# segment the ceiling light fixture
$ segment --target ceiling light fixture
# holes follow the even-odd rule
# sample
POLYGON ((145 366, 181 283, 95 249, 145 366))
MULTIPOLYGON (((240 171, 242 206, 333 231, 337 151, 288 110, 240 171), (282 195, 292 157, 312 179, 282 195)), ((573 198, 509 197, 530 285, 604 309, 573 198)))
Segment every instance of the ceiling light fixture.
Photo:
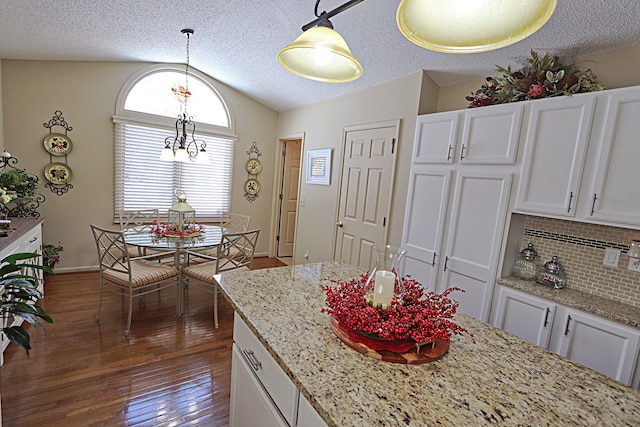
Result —
POLYGON ((176 136, 165 138, 165 146, 162 151, 160 157, 161 160, 184 162, 192 162, 208 164, 209 160, 205 149, 207 144, 202 140, 195 140, 195 124, 187 112, 187 102, 191 95, 188 86, 190 36, 195 32, 191 29, 184 29, 180 31, 187 36, 186 51, 185 84, 172 87, 172 90, 178 99, 181 108, 181 112, 175 125, 176 131, 176 136))
POLYGON ((287 70, 301 77, 324 82, 347 82, 352 81, 360 77, 363 71, 361 64, 352 54, 345 41, 340 34, 333 30, 333 25, 328 19, 365 0, 351 0, 335 9, 329 12, 324 11, 318 15, 318 7, 321 0, 317 0, 315 7, 315 13, 316 19, 302 27, 303 33, 291 44, 280 50, 277 55, 277 59, 281 66, 287 70))
POLYGON ((472 53, 488 51, 504 47, 522 40, 540 29, 548 20, 554 12, 558 0, 403 0, 397 10, 396 18, 398 27, 405 37, 419 46, 435 51, 449 53, 472 53))

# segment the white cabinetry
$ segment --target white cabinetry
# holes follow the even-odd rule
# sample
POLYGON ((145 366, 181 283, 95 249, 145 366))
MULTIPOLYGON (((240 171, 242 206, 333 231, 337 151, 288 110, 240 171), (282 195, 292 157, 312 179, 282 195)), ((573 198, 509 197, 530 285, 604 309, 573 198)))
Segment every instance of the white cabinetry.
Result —
POLYGON ((524 140, 525 144, 524 150, 522 176, 519 184, 515 209, 526 212, 545 213, 569 217, 575 216, 578 195, 590 132, 596 98, 595 94, 582 94, 577 96, 556 98, 535 101, 530 103, 529 123, 524 140))
MULTIPOLYGON (((42 254, 42 232, 41 221, 15 219, 13 220, 17 225, 17 230, 13 232, 20 234, 17 238, 11 235, 7 239, 14 237, 14 240, 9 243, 0 250, 0 260, 12 254, 28 252, 33 253, 42 254)), ((44 287, 42 271, 37 269, 30 268, 25 269, 24 273, 38 278, 38 290, 44 294, 44 287)), ((8 315, 0 320, 3 327, 18 326, 22 325, 23 319, 18 317, 16 318, 8 315)), ((4 364, 3 353, 10 343, 9 339, 2 333, 0 333, 0 365, 4 364)), ((30 264, 42 264, 41 256, 38 260, 34 259, 27 260, 30 264)))
MULTIPOLYGON (((628 385, 632 384, 640 350, 640 329, 635 328, 556 303, 538 296, 500 285, 497 291, 497 302, 494 309, 492 324, 521 338, 545 348, 628 385)), ((640 380, 640 372, 636 372, 634 387, 638 387, 640 380)))
POLYGON ((609 221, 617 223, 640 226, 640 197, 638 197, 638 184, 640 180, 640 145, 639 141, 640 129, 640 86, 621 90, 610 91, 599 96, 598 103, 606 102, 606 111, 603 131, 598 137, 599 141, 595 167, 596 175, 588 195, 591 199, 589 215, 590 219, 609 221))
POLYGON ((460 302, 460 311, 486 321, 498 263, 507 214, 512 176, 515 166, 519 128, 522 114, 522 106, 515 104, 497 106, 480 109, 420 116, 417 124, 403 233, 402 246, 408 251, 403 268, 403 274, 410 274, 427 288, 440 292, 450 287, 461 287, 466 293, 455 293, 454 298, 460 302), (462 132, 457 129, 461 122, 462 132))
POLYGON ((551 350, 574 361, 619 381, 627 385, 631 384, 640 345, 640 330, 601 318, 572 308, 560 307, 557 314, 557 320, 554 326, 554 337, 551 350))
POLYGON ((300 394, 297 388, 237 313, 234 313, 234 339, 232 359, 230 414, 230 427, 262 426, 267 427, 320 427, 325 426, 324 422, 307 400, 300 394))
POLYGON ((492 323, 495 326, 513 334, 525 340, 542 347, 547 348, 552 330, 552 326, 555 314, 556 305, 548 300, 531 295, 511 288, 500 286, 498 293, 498 298, 496 306, 496 314, 492 323))

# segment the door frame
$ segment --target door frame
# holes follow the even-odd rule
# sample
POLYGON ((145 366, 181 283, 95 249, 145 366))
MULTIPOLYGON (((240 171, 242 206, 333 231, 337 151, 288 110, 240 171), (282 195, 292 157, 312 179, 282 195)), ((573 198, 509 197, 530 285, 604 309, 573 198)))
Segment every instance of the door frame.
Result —
MULTIPOLYGON (((305 139, 305 132, 300 132, 278 137, 276 147, 276 156, 274 170, 271 218, 270 242, 268 252, 268 257, 276 257, 277 253, 277 247, 278 243, 276 237, 278 232, 279 212, 280 203, 279 196, 280 190, 283 183, 283 176, 284 158, 282 154, 286 141, 297 140, 301 140, 301 153, 304 153, 305 139)), ((298 175, 298 200, 300 199, 301 183, 301 174, 298 175)), ((297 236, 298 221, 299 215, 296 215, 295 228, 295 232, 297 236)), ((294 240, 293 257, 295 259, 296 243, 294 240)))
MULTIPOLYGON (((400 142, 399 138, 401 122, 401 118, 376 122, 372 122, 354 125, 344 126, 343 131, 340 156, 336 156, 337 162, 336 168, 340 171, 338 182, 338 188, 336 201, 334 209, 334 224, 338 222, 340 214, 340 207, 341 193, 343 181, 343 171, 344 159, 347 141, 347 134, 352 131, 356 131, 381 128, 390 127, 395 127, 395 149, 394 160, 392 164, 391 177, 392 179, 390 187, 391 191, 385 213, 387 220, 383 237, 385 244, 389 244, 388 239, 391 219, 390 218, 392 207, 392 201, 394 193, 396 176, 395 172, 398 159, 398 151, 400 142)), ((332 234, 332 247, 331 251, 333 260, 336 260, 336 249, 338 232, 335 228, 332 234)))

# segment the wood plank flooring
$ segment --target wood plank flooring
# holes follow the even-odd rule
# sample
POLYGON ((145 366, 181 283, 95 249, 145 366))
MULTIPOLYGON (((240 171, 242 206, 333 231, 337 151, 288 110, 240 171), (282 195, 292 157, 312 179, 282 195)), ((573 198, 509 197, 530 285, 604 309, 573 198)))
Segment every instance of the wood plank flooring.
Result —
MULTIPOLYGON (((229 409, 233 310, 223 297, 219 298, 220 329, 213 328, 213 307, 211 295, 194 288, 188 290, 183 317, 175 317, 175 293, 171 288, 148 296, 134 306, 130 337, 122 336, 126 323, 125 300, 106 292, 101 322, 95 322, 98 303, 98 272, 49 275, 45 285, 45 297, 41 304, 54 320, 54 324, 47 327, 46 334, 29 326, 33 348, 28 359, 23 349, 12 344, 5 352, 5 362, 0 371, 3 426, 228 426, 229 409)), ((274 258, 255 258, 254 269, 285 265, 274 258)))

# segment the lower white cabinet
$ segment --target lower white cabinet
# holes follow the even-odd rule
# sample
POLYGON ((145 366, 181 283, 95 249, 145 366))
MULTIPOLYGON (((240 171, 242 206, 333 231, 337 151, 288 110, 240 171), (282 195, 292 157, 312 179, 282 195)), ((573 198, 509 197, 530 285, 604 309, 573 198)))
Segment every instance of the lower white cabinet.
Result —
POLYGON ((640 346, 640 330, 595 316, 572 308, 561 307, 558 313, 557 321, 554 327, 554 339, 550 350, 621 382, 627 385, 631 385, 640 346))
POLYGON ((499 288, 496 310, 496 315, 493 321, 493 325, 541 347, 547 348, 551 334, 552 326, 555 314, 556 305, 548 300, 541 298, 513 289, 505 287, 499 288))
POLYGON ((635 328, 575 309, 558 304, 546 299, 504 286, 499 286, 493 318, 493 325, 540 346, 628 385, 634 385, 637 389, 640 382, 640 372, 634 374, 640 351, 640 329, 635 328))
POLYGON ((230 414, 230 427, 252 427, 256 426, 267 427, 318 427, 325 426, 324 422, 307 400, 302 396, 297 388, 237 313, 234 313, 234 339, 232 359, 230 414))

